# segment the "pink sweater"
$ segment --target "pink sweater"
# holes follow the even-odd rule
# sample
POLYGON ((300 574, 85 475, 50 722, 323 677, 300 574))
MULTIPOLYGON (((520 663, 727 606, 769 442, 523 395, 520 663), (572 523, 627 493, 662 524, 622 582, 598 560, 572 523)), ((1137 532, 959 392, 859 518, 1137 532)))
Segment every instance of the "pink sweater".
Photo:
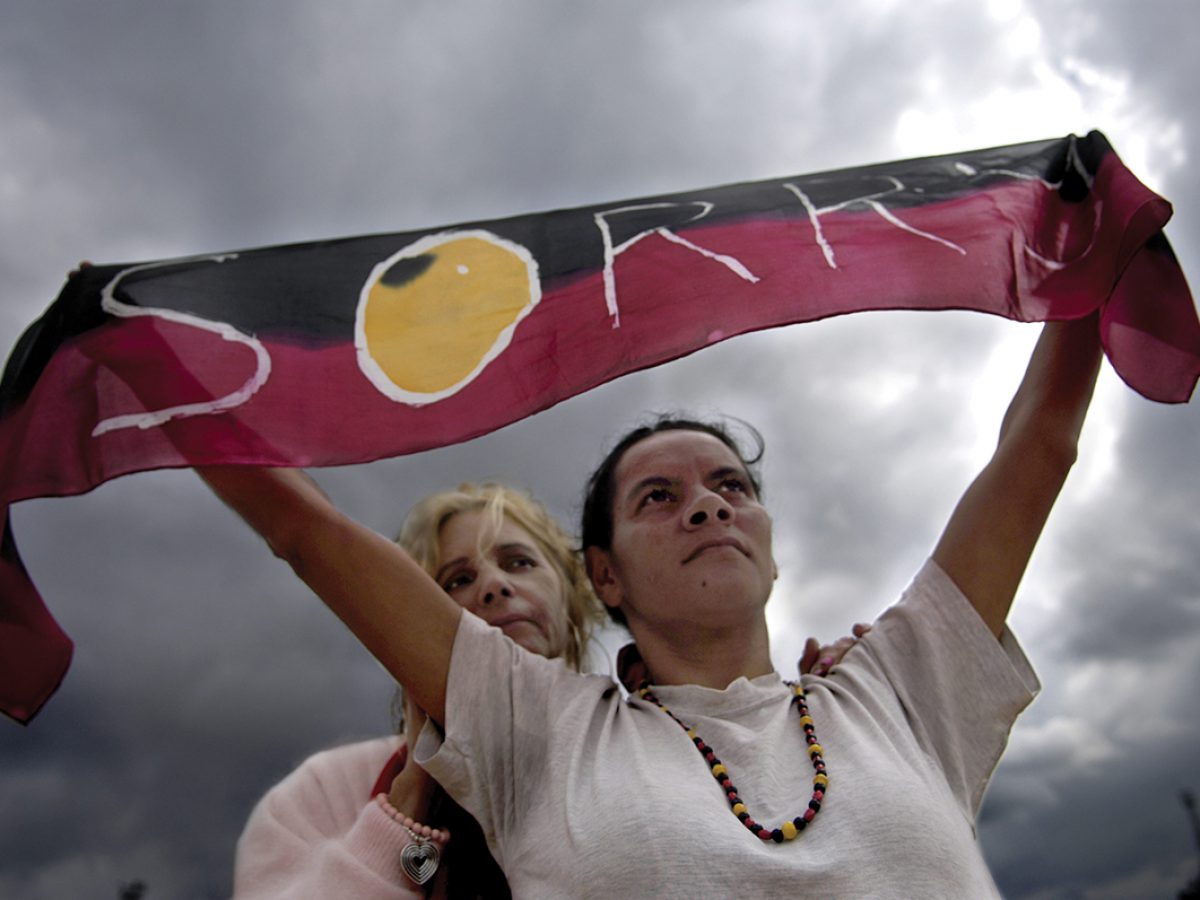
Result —
POLYGON ((372 800, 373 789, 390 757, 405 746, 398 735, 339 747, 315 754, 273 788, 257 803, 237 844, 233 893, 236 898, 392 898, 406 900, 425 897, 424 891, 405 876, 400 865, 401 850, 411 839, 403 827, 393 820, 372 800))

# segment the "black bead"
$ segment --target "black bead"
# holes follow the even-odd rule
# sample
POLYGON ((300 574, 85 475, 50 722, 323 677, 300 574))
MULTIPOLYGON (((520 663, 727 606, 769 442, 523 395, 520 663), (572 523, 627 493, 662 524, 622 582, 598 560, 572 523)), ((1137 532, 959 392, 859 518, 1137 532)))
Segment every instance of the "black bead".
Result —
POLYGON ((783 833, 781 829, 775 828, 771 834, 771 838, 774 842, 778 843, 782 843, 784 839, 783 833))
POLYGON ((802 817, 796 817, 793 821, 793 825, 796 827, 798 831, 802 831, 808 824, 807 820, 802 817))
POLYGON ((738 819, 744 823, 750 818, 749 813, 746 811, 737 814, 738 819))
POLYGON ((809 802, 808 807, 815 813, 819 811, 821 807, 821 803, 814 799, 809 802))

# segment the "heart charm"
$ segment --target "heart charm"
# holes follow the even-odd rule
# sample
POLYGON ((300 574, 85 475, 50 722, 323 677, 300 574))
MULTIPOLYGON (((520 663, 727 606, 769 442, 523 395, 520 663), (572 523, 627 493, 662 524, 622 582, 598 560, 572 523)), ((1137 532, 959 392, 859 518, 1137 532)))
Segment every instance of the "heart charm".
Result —
POLYGON ((436 844, 422 841, 410 843, 403 848, 401 855, 401 865, 406 875, 413 881, 419 885, 425 884, 435 873, 438 867, 440 855, 436 844))

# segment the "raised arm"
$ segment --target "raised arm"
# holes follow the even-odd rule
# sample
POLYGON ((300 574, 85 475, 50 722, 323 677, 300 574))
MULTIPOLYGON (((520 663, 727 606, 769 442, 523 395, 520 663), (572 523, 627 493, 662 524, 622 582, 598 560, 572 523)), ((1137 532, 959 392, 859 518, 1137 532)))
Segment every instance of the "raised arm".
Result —
POLYGON ((973 605, 990 629, 999 636, 1017 589, 1042 528, 1077 455, 1078 440, 1094 387, 1101 357, 1096 315, 1075 321, 1046 323, 1023 378, 1004 418, 996 451, 960 500, 932 556, 973 605))
POLYGON ((343 515, 309 477, 299 470, 239 467, 203 467, 196 470, 217 495, 245 520, 348 627, 435 721, 444 722, 445 694, 450 655, 462 611, 405 551, 384 537, 343 515))

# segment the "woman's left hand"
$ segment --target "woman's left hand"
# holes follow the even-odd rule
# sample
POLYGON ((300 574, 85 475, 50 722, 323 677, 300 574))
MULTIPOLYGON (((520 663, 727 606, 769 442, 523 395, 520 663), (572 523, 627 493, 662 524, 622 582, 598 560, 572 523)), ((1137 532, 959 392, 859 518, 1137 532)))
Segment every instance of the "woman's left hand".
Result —
POLYGON ((815 637, 808 637, 798 668, 801 675, 808 674, 819 676, 825 676, 838 664, 849 650, 862 637, 871 631, 871 625, 864 623, 856 623, 852 628, 852 634, 841 638, 829 645, 821 645, 815 637))

